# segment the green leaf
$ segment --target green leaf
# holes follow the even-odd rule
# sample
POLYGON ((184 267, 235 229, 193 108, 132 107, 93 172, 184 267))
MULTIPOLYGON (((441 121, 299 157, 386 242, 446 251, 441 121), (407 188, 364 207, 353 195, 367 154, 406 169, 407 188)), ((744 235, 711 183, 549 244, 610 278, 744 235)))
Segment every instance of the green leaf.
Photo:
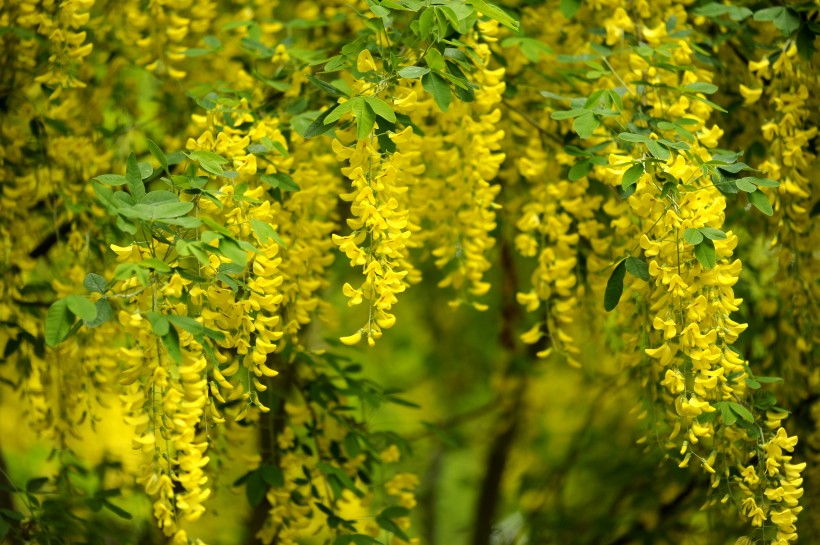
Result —
POLYGON ((418 21, 419 34, 422 39, 427 39, 432 33, 435 13, 434 8, 428 7, 420 14, 418 21))
POLYGON ((361 97, 356 97, 353 101, 352 113, 357 123, 357 140, 363 140, 368 138, 375 124, 376 118, 376 114, 367 102, 361 97))
MULTIPOLYGON (((0 516, 8 520, 13 521, 23 521, 26 516, 18 511, 8 509, 0 508, 0 516)), ((21 490, 12 487, 5 487, 5 485, 0 484, 0 485, 12 492, 17 492, 21 490)))
POLYGON ((178 197, 174 192, 163 190, 156 190, 149 192, 139 200, 139 204, 153 204, 166 203, 170 201, 175 202, 180 202, 178 197))
POLYGON ((633 276, 645 281, 649 281, 650 279, 648 264, 644 261, 642 259, 630 256, 625 261, 626 270, 633 276))
POLYGON ((656 141, 649 139, 645 144, 650 153, 655 157, 663 161, 667 161, 671 156, 671 154, 668 149, 656 141))
POLYGON ((756 390, 761 388, 761 383, 760 383, 754 379, 746 377, 745 380, 746 385, 751 389, 752 389, 756 390))
POLYGON ((589 138, 600 124, 599 120, 597 118, 591 111, 587 111, 587 112, 575 118, 573 122, 573 129, 582 139, 589 138))
POLYGON ((385 102, 379 98, 374 96, 369 96, 364 99, 376 115, 390 122, 396 123, 396 117, 391 107, 385 102))
POLYGON ((45 340, 48 345, 54 347, 66 337, 71 328, 73 321, 73 316, 69 310, 66 302, 63 298, 54 302, 50 307, 48 311, 45 323, 45 340))
POLYGON ((519 25, 518 21, 512 17, 503 10, 497 6, 489 3, 483 0, 472 0, 470 3, 475 7, 476 11, 480 12, 485 16, 495 20, 514 31, 518 32, 519 25))
POLYGON ((398 72, 398 75, 403 78, 412 79, 420 78, 431 71, 430 68, 424 67, 414 66, 411 66, 400 69, 398 72))
POLYGON ((726 402, 732 411, 744 420, 750 423, 754 423, 754 416, 747 408, 740 404, 735 402, 726 402))
POLYGON ((644 173, 644 167, 643 163, 636 163, 629 168, 624 174, 622 180, 622 189, 626 190, 631 186, 637 183, 639 179, 644 173))
MULTIPOLYGON (((605 91, 603 90, 597 90, 588 97, 584 103, 583 108, 589 110, 590 110, 597 106, 600 102, 600 98, 604 95, 605 91)), ((587 64, 598 64, 592 61, 587 61, 587 64)))
POLYGON ((161 337, 162 342, 172 360, 177 364, 182 364, 182 355, 180 347, 179 335, 175 327, 169 327, 167 334, 161 337))
POLYGON ((127 179, 125 176, 112 174, 103 174, 92 179, 95 180, 106 185, 115 186, 125 185, 127 183, 127 179))
POLYGON ((333 109, 325 118, 325 125, 339 120, 343 115, 352 110, 354 105, 361 101, 361 97, 357 97, 349 100, 340 104, 333 109))
POLYGON ((161 204, 155 204, 153 207, 153 216, 157 219, 172 218, 185 215, 194 208, 193 202, 165 202, 161 204))
POLYGON ((390 519, 381 514, 376 517, 376 522, 382 529, 394 534, 399 538, 405 541, 410 541, 409 536, 394 522, 390 519))
POLYGON ((261 176, 260 180, 274 188, 278 188, 284 191, 288 191, 293 192, 298 191, 302 188, 288 175, 280 172, 281 173, 266 174, 261 176))
POLYGON ((77 295, 69 295, 65 300, 69 310, 76 316, 80 318, 85 322, 92 322, 96 317, 96 308, 95 304, 85 297, 77 295))
POLYGON ((400 518, 410 516, 411 511, 405 507, 397 506, 391 506, 386 508, 381 512, 381 516, 391 519, 400 518))
POLYGON ((506 47, 517 46, 525 57, 531 62, 536 63, 542 55, 549 55, 555 52, 547 45, 536 39, 524 36, 509 36, 501 41, 502 47, 506 47))
POLYGON ((147 139, 147 146, 152 155, 157 159, 161 166, 168 176, 170 176, 169 165, 167 158, 163 151, 158 147, 156 143, 149 139, 147 139))
POLYGON ((264 497, 268 487, 266 485, 261 475, 258 471, 252 471, 249 475, 245 483, 246 487, 246 496, 250 505, 254 508, 261 503, 264 497))
POLYGON ((623 292, 623 283, 626 271, 626 260, 623 260, 614 268, 608 280, 605 290, 604 307, 607 312, 612 311, 618 304, 623 292))
POLYGON ((229 160, 213 152, 205 150, 198 150, 185 154, 192 160, 198 162, 202 169, 209 173, 217 176, 221 176, 224 174, 224 170, 221 165, 228 163, 229 160))
POLYGON ((305 127, 303 132, 300 132, 292 121, 292 125, 297 132, 303 137, 307 139, 316 137, 331 131, 336 122, 326 123, 325 122, 328 116, 338 108, 334 107, 323 112, 305 127))
POLYGON ((645 143, 651 140, 651 139, 645 136, 633 133, 623 132, 618 134, 619 139, 627 142, 638 143, 645 143))
POLYGON ((356 486, 352 479, 344 471, 339 468, 335 467, 323 462, 319 462, 317 465, 318 469, 328 477, 333 476, 338 479, 338 480, 342 486, 352 491, 357 497, 362 497, 365 495, 356 486))
POLYGON ((317 78, 311 75, 308 75, 307 78, 312 84, 321 90, 330 95, 336 97, 346 97, 347 94, 333 85, 317 78))
POLYGON ((96 318, 93 320, 84 324, 89 328, 94 328, 107 322, 113 317, 113 309, 108 299, 100 299, 95 303, 96 311, 96 318))
POLYGON ((718 91, 718 86, 711 83, 701 82, 696 82, 684 86, 682 89, 685 91, 697 93, 712 94, 718 91))
POLYGON ((699 229, 699 230, 702 235, 707 238, 711 240, 727 240, 727 235, 722 230, 710 227, 703 227, 699 229))
POLYGON ((28 481, 26 485, 26 492, 35 492, 41 489, 44 485, 48 483, 49 479, 48 477, 42 477, 38 478, 34 478, 28 481))
POLYGON ((711 240, 706 239, 695 246, 694 254, 697 259, 704 268, 710 270, 716 265, 716 254, 714 244, 711 240))
POLYGON ((756 170, 751 167, 743 162, 737 162, 739 163, 724 165, 719 165, 716 167, 727 172, 733 173, 737 173, 743 170, 756 170))
POLYGON ((257 471, 258 471, 264 482, 273 488, 279 488, 285 485, 285 481, 282 470, 278 467, 271 465, 261 465, 257 471))
POLYGON ((425 61, 429 68, 435 70, 444 70, 446 66, 444 59, 441 53, 435 48, 431 48, 427 53, 424 58, 425 61))
POLYGON ((107 292, 107 283, 104 277, 94 273, 88 273, 85 278, 83 284, 86 289, 91 292, 95 292, 103 294, 107 292))
POLYGON ((692 245, 696 245, 700 244, 703 240, 704 236, 699 229, 691 228, 687 228, 684 232, 684 239, 687 243, 692 245))
POLYGON ((147 258, 140 261, 137 265, 140 267, 148 269, 154 270, 161 273, 171 273, 172 271, 171 267, 168 264, 161 260, 156 258, 147 258))
POLYGON ((282 239, 269 223, 263 221, 252 217, 250 221, 252 228, 262 244, 267 244, 268 240, 272 240, 282 247, 287 247, 282 239))
POLYGON ((785 7, 771 7, 755 12, 754 17, 754 21, 770 21, 786 36, 791 35, 800 25, 800 19, 794 11, 785 7))
POLYGON ((724 424, 730 426, 735 424, 737 420, 736 416, 731 410, 726 402, 720 402, 715 405, 720 411, 724 424))
POLYGON ((560 0, 560 10, 566 19, 573 19, 579 10, 582 4, 582 0, 560 0))
POLYGON ((170 322, 165 316, 158 312, 150 311, 146 313, 146 317, 151 325, 154 333, 160 337, 167 335, 170 329, 170 322))
POLYGON ((333 545, 384 545, 382 542, 370 536, 362 534, 354 534, 352 535, 343 535, 338 537, 334 540, 333 545))
POLYGON ((126 167, 126 183, 131 194, 135 199, 139 199, 145 195, 145 189, 138 163, 137 162, 135 154, 131 152, 127 160, 126 167))
POLYGON ((379 18, 385 17, 390 15, 390 10, 377 4, 371 0, 368 2, 368 6, 371 12, 375 14, 379 18))
POLYGON ((750 202, 750 203, 762 213, 768 216, 773 216, 773 209, 771 204, 767 198, 765 194, 764 194, 758 190, 747 194, 750 202))
POLYGON ((550 118, 554 120, 560 120, 567 119, 576 118, 589 112, 590 111, 582 108, 576 108, 569 110, 564 110, 552 112, 550 118))
POLYGON ((442 112, 446 112, 448 110, 451 100, 451 91, 449 86, 445 80, 439 75, 431 72, 422 76, 422 85, 425 91, 432 95, 437 104, 442 112))
POLYGON ((244 267, 248 262, 248 255, 239 245, 236 241, 230 238, 224 238, 219 241, 219 253, 220 253, 229 259, 235 264, 240 267, 244 267))
POLYGON ((153 175, 153 168, 149 162, 139 162, 138 165, 140 172, 141 180, 145 180, 153 175))
POLYGON ((106 500, 102 500, 102 505, 107 509, 119 517, 126 520, 130 520, 133 518, 132 515, 123 509, 110 502, 106 500))
POLYGON ((586 176, 590 172, 592 167, 592 163, 588 160, 583 160, 572 167, 568 173, 568 177, 570 181, 576 181, 586 176))
POLYGON ((614 105, 618 111, 623 111, 623 103, 621 95, 617 91, 609 90, 608 93, 612 100, 614 105))
POLYGON ((200 226, 202 222, 196 218, 192 217, 184 216, 183 217, 171 218, 165 218, 159 221, 164 224, 173 225, 177 225, 187 229, 191 229, 196 228, 200 226))
MULTIPOLYGON (((129 208, 125 207, 119 209, 118 213, 126 217, 150 222, 170 220, 186 214, 194 207, 193 202, 167 202, 165 203, 151 205, 139 204, 129 208)), ((190 219, 196 221, 195 217, 190 219)))
POLYGON ((196 338, 200 339, 206 336, 218 340, 224 340, 225 336, 221 331, 214 330, 206 327, 194 319, 186 316, 170 315, 165 315, 166 319, 174 325, 190 333, 196 338))
POLYGON ((805 60, 810 62, 814 52, 814 48, 815 32, 813 32, 808 24, 802 26, 797 36, 796 41, 798 52, 805 60))
POLYGON ((750 181, 759 187, 779 187, 780 183, 774 180, 766 178, 752 177, 746 177, 745 179, 750 181))
POLYGON ((747 178, 741 178, 734 181, 738 189, 748 193, 751 193, 757 190, 757 186, 753 183, 752 183, 750 178, 746 177, 747 178))

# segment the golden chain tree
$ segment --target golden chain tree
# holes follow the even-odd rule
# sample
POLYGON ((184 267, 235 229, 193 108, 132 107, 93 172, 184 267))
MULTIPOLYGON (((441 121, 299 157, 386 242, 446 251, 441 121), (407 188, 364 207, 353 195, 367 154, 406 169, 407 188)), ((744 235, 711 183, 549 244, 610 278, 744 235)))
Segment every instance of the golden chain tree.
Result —
POLYGON ((444 542, 441 489, 475 505, 471 542, 538 543, 791 543, 820 534, 820 411, 815 316, 818 306, 818 159, 820 2, 560 0, 329 0, 322 2, 259 0, 0 0, 0 236, 0 337, 3 416, 53 449, 47 472, 21 483, 12 449, 4 448, 0 474, 0 542, 278 543, 389 544, 444 542), (441 460, 456 449, 479 452, 484 466, 468 479, 474 491, 440 482, 441 460), (410 359, 418 397, 388 387, 391 368, 410 359), (402 412, 426 403, 451 411, 475 393, 485 406, 455 414, 402 412), (105 428, 129 439, 130 453, 93 446, 105 428), (378 423, 375 414, 410 422, 413 432, 378 423), (208 531, 208 518, 231 530, 229 540, 208 531))

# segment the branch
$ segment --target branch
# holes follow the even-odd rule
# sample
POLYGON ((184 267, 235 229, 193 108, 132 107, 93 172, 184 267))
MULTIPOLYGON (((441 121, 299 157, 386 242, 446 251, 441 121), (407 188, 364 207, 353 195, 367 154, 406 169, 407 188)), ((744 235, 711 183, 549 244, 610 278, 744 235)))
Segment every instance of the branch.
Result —
MULTIPOLYGON (((8 475, 8 471, 2 451, 0 447, 0 484, 5 485, 0 488, 0 509, 15 511, 14 501, 12 493, 7 487, 15 488, 8 475)), ((22 543, 19 539, 19 527, 15 530, 5 537, 11 545, 17 545, 22 543)))
MULTIPOLYGON (((662 505, 658 513, 660 524, 661 525, 670 521, 670 517, 684 502, 692 493, 695 489, 697 479, 691 479, 688 483, 686 488, 683 490, 674 498, 669 502, 662 505)), ((636 520, 634 524, 622 535, 606 545, 627 545, 634 540, 639 538, 635 535, 647 529, 642 521, 636 520)))
MULTIPOLYGON (((504 472, 518 427, 520 413, 523 401, 524 380, 519 380, 515 390, 511 395, 511 403, 499 418, 499 424, 502 428, 491 445, 486 464, 487 470, 484 476, 475 510, 473 545, 489 545, 504 472)), ((503 272, 502 295, 502 312, 503 320, 499 337, 500 344, 506 349, 507 355, 506 367, 504 372, 506 376, 511 376, 517 372, 513 364, 517 357, 518 347, 516 341, 515 328, 520 319, 521 311, 515 300, 517 290, 514 260, 509 243, 505 239, 501 246, 501 267, 503 272)))
MULTIPOLYGON (((500 402, 497 398, 493 398, 492 400, 484 404, 464 412, 456 414, 437 423, 435 427, 439 430, 445 430, 457 427, 487 414, 500 406, 500 402)), ((414 441, 426 438, 435 435, 435 430, 428 429, 424 429, 405 435, 405 438, 410 441, 414 441)))
POLYGON ((551 131, 549 131, 540 126, 538 122, 526 113, 517 107, 512 105, 506 100, 502 100, 502 104, 523 118, 522 119, 535 128, 544 136, 552 140, 556 143, 562 146, 565 145, 563 141, 551 131))

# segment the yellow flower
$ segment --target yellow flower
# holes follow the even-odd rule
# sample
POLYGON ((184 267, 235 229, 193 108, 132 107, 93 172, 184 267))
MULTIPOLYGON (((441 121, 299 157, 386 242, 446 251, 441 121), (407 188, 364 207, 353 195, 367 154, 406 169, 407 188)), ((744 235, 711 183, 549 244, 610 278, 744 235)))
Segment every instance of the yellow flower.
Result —
POLYGON ((757 89, 753 89, 748 87, 743 84, 740 84, 739 87, 740 92, 744 99, 744 104, 749 105, 756 103, 760 98, 762 94, 763 90, 762 88, 757 89))
POLYGON ((362 335, 362 331, 360 330, 350 336, 340 337, 339 341, 343 343, 343 344, 351 346, 356 344, 361 341, 362 335))
POLYGON ((363 49, 360 53, 357 58, 357 71, 364 73, 377 70, 377 67, 371 54, 368 49, 363 49))
POLYGON ((534 344, 538 342, 543 335, 541 325, 542 324, 538 323, 529 330, 520 336, 521 340, 526 344, 534 344))
POLYGON ((386 463, 394 463, 400 461, 400 452, 398 448, 395 444, 391 444, 389 447, 380 453, 380 459, 386 463))

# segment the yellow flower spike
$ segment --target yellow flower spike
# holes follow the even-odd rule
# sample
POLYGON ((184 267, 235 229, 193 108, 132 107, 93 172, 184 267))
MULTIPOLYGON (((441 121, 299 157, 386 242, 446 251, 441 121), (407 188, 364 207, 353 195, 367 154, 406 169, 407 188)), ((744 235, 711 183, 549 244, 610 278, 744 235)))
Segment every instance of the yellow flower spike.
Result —
POLYGON ((362 338, 362 331, 360 330, 355 333, 349 336, 344 337, 340 337, 339 341, 346 345, 351 346, 356 344, 360 342, 362 338))
POLYGON ((364 73, 377 70, 377 67, 373 58, 369 50, 363 49, 360 53, 357 58, 357 62, 356 66, 358 71, 364 73))
POLYGON ((750 88, 744 85, 745 84, 740 84, 739 87, 740 94, 743 96, 745 105, 750 105, 756 103, 760 98, 763 92, 763 88, 755 89, 750 88))

